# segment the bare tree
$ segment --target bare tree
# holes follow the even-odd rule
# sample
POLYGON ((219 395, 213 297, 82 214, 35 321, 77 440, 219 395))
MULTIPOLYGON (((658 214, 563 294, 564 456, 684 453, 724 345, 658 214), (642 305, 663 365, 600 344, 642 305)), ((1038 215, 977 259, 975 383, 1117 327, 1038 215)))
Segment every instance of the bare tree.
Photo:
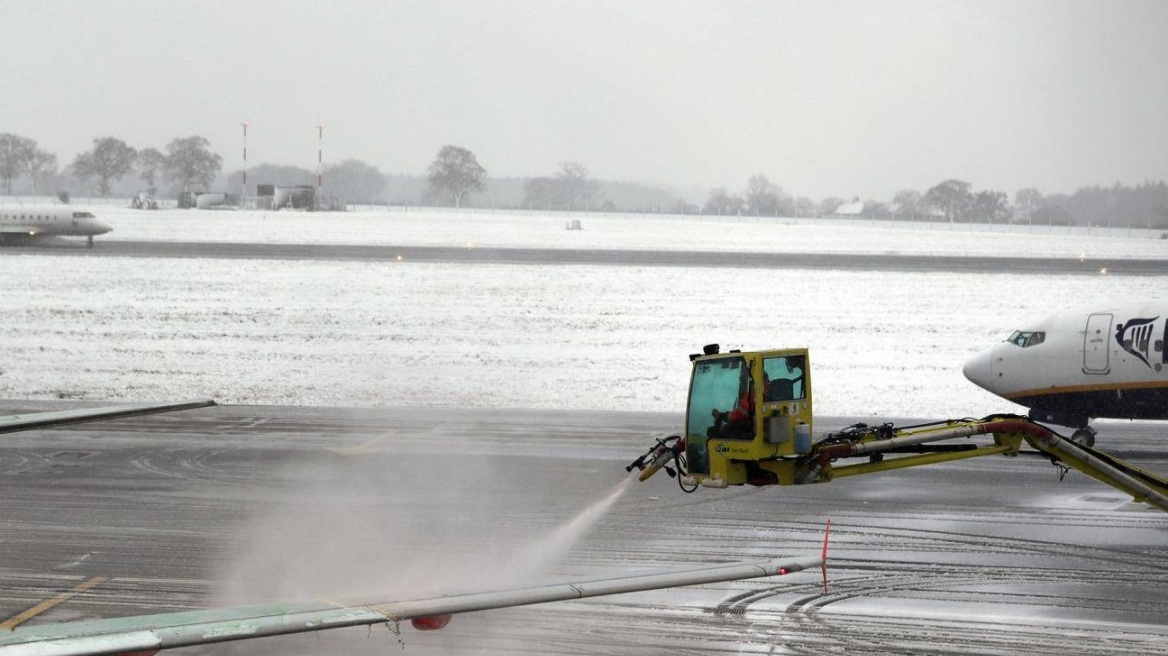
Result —
POLYGON ((782 191, 777 185, 769 181, 767 177, 761 174, 756 174, 749 179, 745 193, 745 200, 747 211, 758 216, 776 216, 782 207, 782 191))
POLYGON ((925 206, 942 212, 950 223, 963 219, 969 214, 973 204, 973 196, 970 183, 954 179, 949 179, 929 189, 922 198, 922 202, 925 206))
POLYGON ((57 160, 56 155, 39 149, 34 149, 30 156, 26 159, 24 167, 24 172, 28 178, 32 194, 37 195, 39 181, 47 174, 55 174, 57 167, 57 160))
POLYGON ((898 192, 893 198, 893 202, 897 209, 896 213, 911 220, 915 220, 919 215, 922 195, 917 191, 909 189, 905 189, 898 192))
POLYGON ((208 151, 209 141, 200 136, 173 139, 166 147, 165 170, 169 178, 180 183, 184 191, 189 191, 196 183, 204 189, 208 188, 219 173, 222 166, 222 156, 208 151))
POLYGON ((861 215, 873 219, 878 219, 882 217, 886 217, 890 215, 890 209, 887 203, 881 201, 869 200, 864 203, 861 211, 861 215))
POLYGON ((542 176, 528 179, 524 184, 525 197, 523 203, 528 208, 562 209, 569 210, 590 208, 601 187, 599 183, 590 179, 588 169, 580 162, 562 162, 553 178, 542 176))
POLYGON ((334 166, 327 166, 324 172, 325 179, 330 181, 329 186, 330 193, 349 202, 362 202, 367 203, 377 200, 384 200, 383 196, 388 182, 386 176, 374 166, 355 159, 346 159, 334 166))
POLYGON ((549 177, 536 177, 525 180, 524 187, 525 196, 522 204, 529 209, 541 208, 550 210, 554 204, 558 202, 558 181, 549 177))
POLYGON ((793 210, 796 217, 807 218, 814 217, 816 213, 816 208, 815 204, 810 198, 804 197, 800 197, 793 202, 793 210))
POLYGON ((820 201, 819 208, 819 216, 833 216, 840 207, 846 203, 845 199, 838 197, 828 197, 820 201))
POLYGON ((137 167, 139 177, 147 186, 148 193, 153 196, 157 193, 157 189, 156 185, 159 175, 165 168, 166 162, 166 158, 161 152, 154 148, 146 148, 138 152, 137 167))
POLYGON ((740 213, 744 205, 744 200, 738 195, 731 196, 725 187, 720 187, 712 190, 708 199, 703 209, 703 213, 707 214, 724 215, 732 215, 740 213))
POLYGON ((78 155, 73 162, 73 170, 77 176, 83 178, 94 177, 98 179, 99 191, 104 198, 109 196, 112 181, 118 180, 133 171, 137 156, 136 150, 115 137, 95 138, 93 150, 78 155))
POLYGON ((0 137, 0 176, 5 180, 5 195, 11 195, 12 181, 26 169, 28 160, 37 149, 35 140, 4 132, 0 137))
POLYGON ((480 165, 472 152, 462 147, 446 145, 440 151, 428 169, 428 187, 427 196, 433 199, 451 201, 457 209, 468 195, 473 192, 481 192, 485 190, 486 170, 480 165))
POLYGON ((1014 208, 1016 213, 1015 220, 1019 222, 1030 222, 1035 212, 1042 207, 1044 202, 1043 197, 1037 189, 1033 188, 1024 188, 1018 190, 1015 195, 1014 208))
POLYGON ((682 215, 693 214, 697 214, 700 208, 693 204, 689 203, 683 198, 677 198, 670 207, 669 213, 682 215))
POLYGON ((1007 221, 1011 214, 1007 193, 995 191, 984 190, 978 192, 974 195, 971 210, 972 218, 990 223, 1003 223, 1007 221))
POLYGON ((589 178, 589 173, 586 167, 578 162, 561 162, 560 171, 555 175, 559 184, 561 199, 567 209, 587 209, 600 190, 600 184, 589 178))

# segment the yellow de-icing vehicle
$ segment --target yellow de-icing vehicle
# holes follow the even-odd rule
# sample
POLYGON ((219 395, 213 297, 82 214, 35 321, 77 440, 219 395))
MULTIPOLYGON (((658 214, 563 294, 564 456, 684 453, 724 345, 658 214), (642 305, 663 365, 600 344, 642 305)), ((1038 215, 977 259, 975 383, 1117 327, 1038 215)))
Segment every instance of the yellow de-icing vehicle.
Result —
POLYGON ((836 478, 988 455, 1016 456, 1025 442, 1064 470, 1072 468, 1168 512, 1168 480, 1062 436, 1043 425, 1018 415, 995 415, 981 419, 950 420, 900 427, 887 423, 876 426, 861 424, 812 440, 813 411, 810 360, 807 348, 721 353, 718 345, 710 344, 699 354, 691 355, 692 371, 684 434, 661 439, 625 469, 639 469, 642 482, 661 469, 678 478, 682 491, 691 492, 700 487, 723 488, 733 485, 794 485, 827 482, 836 478), (982 435, 992 436, 992 443, 978 444, 967 439, 982 435), (959 438, 968 438, 961 444, 938 444, 959 438))
POLYGON ((694 357, 685 435, 685 450, 689 476, 720 485, 793 483, 794 470, 788 465, 810 449, 812 417, 811 383, 806 348, 744 353, 738 352, 719 354, 715 345, 710 345, 704 355, 694 357))

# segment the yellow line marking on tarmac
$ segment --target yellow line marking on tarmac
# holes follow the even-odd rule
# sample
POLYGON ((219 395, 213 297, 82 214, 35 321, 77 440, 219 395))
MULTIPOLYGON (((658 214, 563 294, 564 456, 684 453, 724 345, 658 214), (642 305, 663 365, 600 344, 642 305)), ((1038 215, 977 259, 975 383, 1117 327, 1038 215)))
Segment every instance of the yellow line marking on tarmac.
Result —
POLYGON ((34 606, 12 617, 0 624, 0 629, 12 631, 19 625, 61 604, 75 596, 109 580, 109 577, 98 576, 84 581, 67 591, 45 600, 34 606))

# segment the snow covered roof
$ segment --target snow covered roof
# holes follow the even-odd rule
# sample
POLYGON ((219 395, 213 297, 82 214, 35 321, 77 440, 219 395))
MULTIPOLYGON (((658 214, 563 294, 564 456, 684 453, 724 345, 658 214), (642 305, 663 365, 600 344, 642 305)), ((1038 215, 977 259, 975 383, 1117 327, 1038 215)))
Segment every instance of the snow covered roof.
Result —
POLYGON ((856 200, 841 205, 834 211, 833 215, 838 216, 858 216, 862 214, 865 206, 863 201, 856 200))

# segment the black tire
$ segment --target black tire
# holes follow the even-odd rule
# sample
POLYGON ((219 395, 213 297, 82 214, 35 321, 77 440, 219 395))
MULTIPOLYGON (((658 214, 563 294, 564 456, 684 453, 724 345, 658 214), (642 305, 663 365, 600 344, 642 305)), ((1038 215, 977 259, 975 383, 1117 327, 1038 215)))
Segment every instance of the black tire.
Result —
POLYGON ((1072 435, 1070 439, 1075 442, 1088 447, 1094 447, 1096 432, 1088 427, 1087 428, 1077 429, 1072 435))

